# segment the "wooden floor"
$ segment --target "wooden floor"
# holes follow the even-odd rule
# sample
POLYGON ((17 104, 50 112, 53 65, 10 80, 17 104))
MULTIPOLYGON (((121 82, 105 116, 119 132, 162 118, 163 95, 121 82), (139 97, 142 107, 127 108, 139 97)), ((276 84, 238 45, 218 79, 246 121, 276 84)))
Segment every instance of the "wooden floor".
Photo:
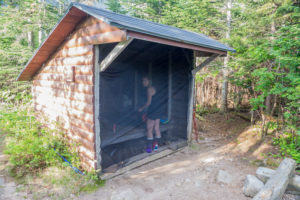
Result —
MULTIPOLYGON (((125 128, 120 132, 110 134, 113 136, 108 139, 106 139, 102 142, 101 147, 103 148, 109 145, 115 144, 123 142, 130 140, 141 138, 146 136, 146 132, 147 132, 146 128, 142 127, 138 128, 126 127, 128 128, 125 128)), ((172 128, 172 126, 171 124, 168 124, 164 125, 160 125, 160 131, 163 132, 167 131, 172 128)))
POLYGON ((104 180, 105 179, 109 179, 122 174, 133 169, 148 163, 166 156, 170 154, 174 153, 178 150, 186 146, 187 144, 187 140, 181 139, 176 140, 178 141, 171 142, 167 145, 161 146, 157 152, 147 153, 146 152, 132 157, 126 160, 122 163, 113 165, 103 170, 99 175, 100 178, 104 180))

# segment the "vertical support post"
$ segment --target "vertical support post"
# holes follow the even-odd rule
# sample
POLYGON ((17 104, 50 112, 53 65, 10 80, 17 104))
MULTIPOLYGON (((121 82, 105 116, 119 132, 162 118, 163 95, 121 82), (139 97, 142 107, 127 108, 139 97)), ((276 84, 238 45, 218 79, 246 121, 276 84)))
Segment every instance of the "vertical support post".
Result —
POLYGON ((171 120, 172 108, 172 54, 170 50, 168 57, 169 55, 168 64, 168 118, 169 122, 171 120))
POLYGON ((152 63, 149 63, 148 68, 148 75, 151 82, 152 80, 152 63))
POLYGON ((135 78, 134 85, 135 83, 134 88, 134 110, 138 110, 138 73, 139 72, 135 71, 135 78))
MULTIPOLYGON (((188 119, 187 126, 187 134, 188 142, 191 142, 192 140, 193 122, 193 118, 194 100, 194 96, 195 78, 195 74, 193 73, 191 73, 191 78, 189 86, 189 97, 188 108, 187 121, 188 119)), ((196 53, 194 50, 193 55, 193 64, 192 68, 195 68, 196 66, 196 53)))
POLYGON ((95 56, 94 63, 94 109, 94 113, 95 133, 95 138, 96 158, 97 162, 96 166, 96 170, 101 170, 101 149, 100 142, 101 144, 100 133, 100 118, 99 120, 100 114, 100 67, 99 62, 100 50, 100 46, 98 45, 94 45, 94 58, 95 56))

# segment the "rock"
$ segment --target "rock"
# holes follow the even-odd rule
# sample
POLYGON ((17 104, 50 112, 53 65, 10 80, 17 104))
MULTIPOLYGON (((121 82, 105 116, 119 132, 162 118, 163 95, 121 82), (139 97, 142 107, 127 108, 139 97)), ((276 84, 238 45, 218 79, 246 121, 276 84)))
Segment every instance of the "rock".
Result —
POLYGON ((14 182, 10 182, 6 184, 6 187, 16 187, 16 184, 14 182))
POLYGON ((267 168, 263 167, 259 167, 256 171, 256 175, 262 182, 266 183, 269 178, 275 173, 275 170, 274 170, 267 168))
POLYGON ((277 200, 282 199, 282 198, 291 178, 293 177, 296 164, 295 160, 289 158, 285 158, 281 163, 275 172, 270 178, 259 192, 260 193, 256 194, 253 200, 277 200))
POLYGON ((138 200, 138 198, 137 194, 132 191, 131 189, 127 188, 120 191, 115 191, 112 193, 111 200, 138 200))
POLYGON ((188 177, 186 180, 185 178, 185 183, 191 183, 191 181, 188 177))
POLYGON ((4 186, 5 181, 4 180, 1 176, 0 178, 0 187, 4 186))
POLYGON ((218 173, 217 178, 217 182, 220 183, 224 183, 228 184, 232 182, 232 176, 230 174, 223 170, 219 170, 218 173))
MULTIPOLYGON (((266 183, 269 178, 274 175, 275 172, 276 171, 271 169, 263 167, 259 167, 256 171, 256 174, 259 179, 265 183, 266 183)), ((300 176, 295 175, 290 179, 289 184, 287 190, 291 191, 295 191, 300 192, 300 176)))
POLYGON ((153 188, 148 188, 150 187, 146 188, 145 189, 144 188, 145 192, 152 193, 154 192, 153 188))
POLYGON ((179 187, 182 185, 182 182, 176 182, 175 185, 179 187))
POLYGON ((256 177, 252 175, 247 175, 245 181, 243 189, 244 196, 245 195, 249 197, 253 197, 261 190, 264 185, 264 183, 256 177))
POLYGON ((195 181, 194 185, 197 187, 201 187, 202 185, 202 181, 198 180, 196 181, 195 181))

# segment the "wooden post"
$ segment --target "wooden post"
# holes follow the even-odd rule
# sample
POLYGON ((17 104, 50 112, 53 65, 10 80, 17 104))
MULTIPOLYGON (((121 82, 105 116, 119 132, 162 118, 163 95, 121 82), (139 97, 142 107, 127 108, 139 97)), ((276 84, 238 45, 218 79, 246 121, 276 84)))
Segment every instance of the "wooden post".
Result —
MULTIPOLYGON (((189 142, 193 141, 192 140, 192 135, 193 125, 192 127, 193 121, 193 116, 194 100, 194 96, 195 78, 195 74, 192 73, 191 76, 192 76, 189 84, 189 91, 188 100, 189 100, 188 104, 188 108, 187 121, 188 119, 187 126, 187 137, 189 142)), ((196 53, 194 50, 193 55, 193 64, 192 68, 195 68, 196 66, 196 53)))
POLYGON ((172 54, 173 53, 169 52, 168 69, 168 118, 169 122, 171 120, 172 108, 172 54))
POLYGON ((100 46, 98 45, 94 45, 95 50, 94 51, 95 56, 94 65, 94 90, 94 113, 95 133, 96 159, 97 161, 96 170, 101 170, 101 150, 100 127, 100 118, 99 120, 100 112, 100 69, 99 62, 100 50, 100 46))
POLYGON ((193 63, 191 77, 192 75, 191 79, 189 91, 189 96, 188 115, 187 135, 189 143, 190 142, 192 141, 193 123, 193 113, 195 105, 195 79, 196 73, 207 65, 220 55, 221 54, 214 54, 203 62, 200 65, 196 66, 196 51, 194 51, 193 54, 193 63))
POLYGON ((152 82, 152 63, 149 63, 148 66, 148 77, 151 82, 152 82))
POLYGON ((138 73, 139 72, 135 71, 135 78, 134 85, 135 83, 134 88, 134 110, 138 110, 138 73))

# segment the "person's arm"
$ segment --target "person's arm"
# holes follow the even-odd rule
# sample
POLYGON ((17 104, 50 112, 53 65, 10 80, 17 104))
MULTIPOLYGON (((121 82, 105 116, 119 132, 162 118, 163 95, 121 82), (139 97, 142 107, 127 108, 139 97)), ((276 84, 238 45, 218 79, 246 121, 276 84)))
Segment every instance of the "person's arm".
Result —
POLYGON ((151 86, 149 89, 148 87, 147 94, 147 100, 146 104, 139 109, 139 112, 141 112, 151 104, 153 93, 154 95, 154 90, 151 86))

